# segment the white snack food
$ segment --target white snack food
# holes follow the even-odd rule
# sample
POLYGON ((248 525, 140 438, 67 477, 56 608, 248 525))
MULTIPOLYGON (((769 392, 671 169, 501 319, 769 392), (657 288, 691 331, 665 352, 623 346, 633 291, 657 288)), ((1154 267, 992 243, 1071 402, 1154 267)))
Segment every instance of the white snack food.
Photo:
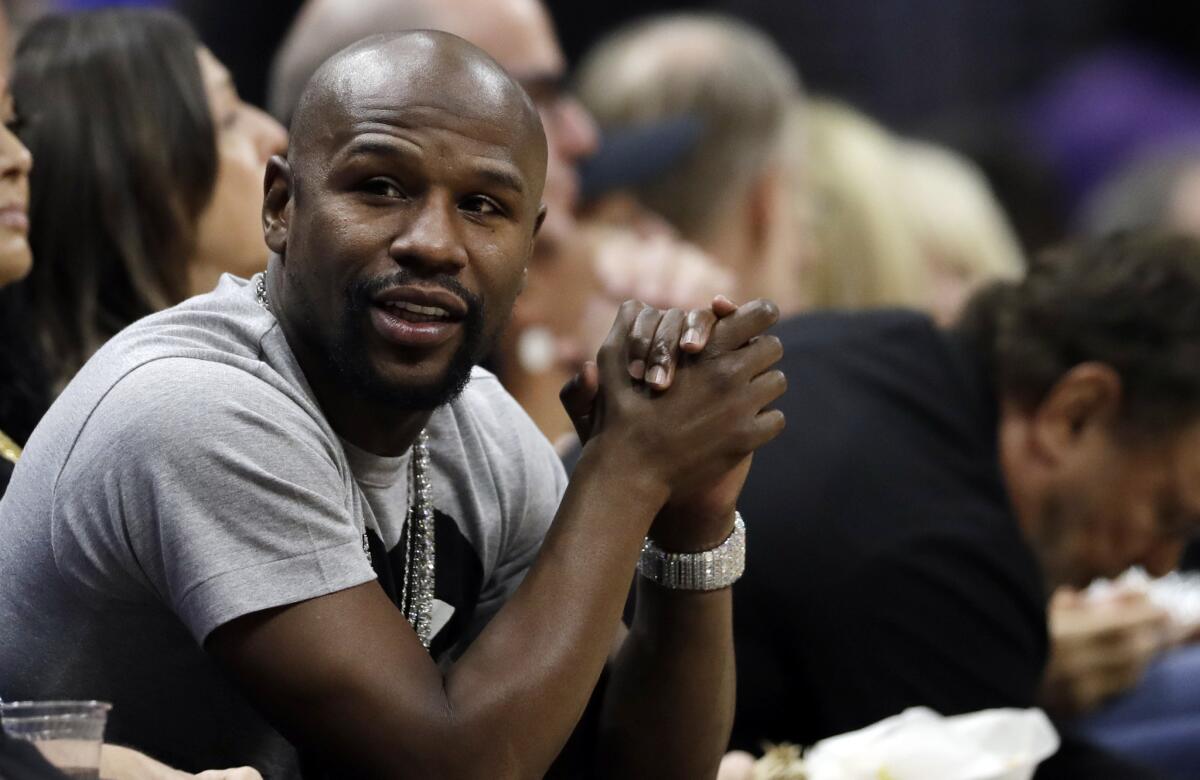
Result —
POLYGON ((1029 780, 1040 762, 1052 755, 1059 748, 1059 737, 1042 710, 996 709, 945 718, 926 708, 915 707, 864 729, 824 740, 816 744, 803 758, 806 780, 1007 780, 1029 780))

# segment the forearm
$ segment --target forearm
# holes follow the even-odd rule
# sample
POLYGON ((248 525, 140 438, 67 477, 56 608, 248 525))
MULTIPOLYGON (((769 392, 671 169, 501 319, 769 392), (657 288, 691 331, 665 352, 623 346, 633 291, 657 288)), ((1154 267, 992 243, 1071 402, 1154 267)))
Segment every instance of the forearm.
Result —
POLYGON ((729 739, 733 721, 736 684, 732 627, 732 600, 730 588, 709 592, 670 591, 639 577, 636 614, 631 630, 619 653, 611 673, 603 711, 599 752, 604 777, 640 777, 694 779, 715 776, 729 739))
POLYGON ((609 654, 645 530, 664 497, 630 482, 626 473, 611 468, 611 460, 585 454, 536 561, 518 590, 446 676, 446 699, 454 720, 482 740, 503 745, 520 762, 522 775, 543 773, 567 739, 583 711, 609 654))

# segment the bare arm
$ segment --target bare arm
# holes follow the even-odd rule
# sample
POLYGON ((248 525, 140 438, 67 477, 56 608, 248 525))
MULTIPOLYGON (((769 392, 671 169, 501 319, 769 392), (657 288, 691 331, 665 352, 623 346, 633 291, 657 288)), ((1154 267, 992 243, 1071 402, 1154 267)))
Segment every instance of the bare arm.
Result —
MULTIPOLYGON (((600 756, 605 776, 617 778, 640 777, 694 779, 716 776, 732 730, 736 687, 733 638, 731 589, 708 592, 671 591, 639 577, 636 612, 631 629, 614 662, 604 704, 600 756)), ((714 548, 732 532, 734 508, 751 463, 749 456, 720 478, 675 492, 649 533, 662 547, 681 553, 714 548)), ((704 356, 737 350, 746 367, 759 410, 783 393, 786 382, 778 371, 769 371, 783 353, 778 341, 771 336, 744 343, 778 319, 774 305, 756 302, 743 307, 743 319, 719 322, 704 356), (747 318, 755 327, 743 330, 747 318)), ((783 418, 777 411, 758 414, 757 422, 782 428, 783 418)), ((684 384, 686 369, 679 369, 684 384)))
MULTIPOLYGON (((267 715, 294 741, 325 756, 346 771, 385 777, 540 777, 566 741, 596 683, 615 632, 641 541, 668 496, 680 486, 721 475, 771 435, 769 430, 744 430, 750 402, 735 394, 722 396, 711 377, 682 392, 655 397, 639 389, 628 375, 627 335, 640 306, 626 305, 600 357, 600 371, 606 390, 595 430, 536 561, 521 586, 452 669, 443 675, 376 582, 297 604, 240 618, 213 631, 205 646, 267 715)), ((736 371, 717 360, 696 372, 736 371)))

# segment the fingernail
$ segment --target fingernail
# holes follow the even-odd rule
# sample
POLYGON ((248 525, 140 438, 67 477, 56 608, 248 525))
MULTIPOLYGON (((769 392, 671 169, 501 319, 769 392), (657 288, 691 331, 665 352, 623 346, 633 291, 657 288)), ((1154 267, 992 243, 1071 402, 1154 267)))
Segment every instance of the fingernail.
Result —
POLYGON ((681 340, 681 345, 692 346, 696 346, 700 344, 700 334, 698 330, 693 328, 686 331, 681 340))
POLYGON ((645 374, 645 363, 641 359, 632 361, 629 365, 629 374, 636 380, 641 380, 645 374))
POLYGON ((646 380, 649 384, 656 385, 661 385, 665 383, 667 376, 667 372, 661 365, 656 365, 651 367, 647 375, 646 380))

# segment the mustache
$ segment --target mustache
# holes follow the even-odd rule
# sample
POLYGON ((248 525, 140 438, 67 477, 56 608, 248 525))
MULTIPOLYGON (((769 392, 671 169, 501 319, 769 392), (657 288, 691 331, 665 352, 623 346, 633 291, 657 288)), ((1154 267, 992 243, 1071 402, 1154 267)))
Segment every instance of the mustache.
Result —
POLYGON ((461 298, 468 307, 467 319, 473 319, 482 317, 483 303, 482 298, 468 290, 456 279, 446 274, 426 275, 419 275, 408 269, 400 269, 395 273, 371 279, 356 280, 347 288, 347 295, 351 307, 364 310, 371 305, 371 301, 380 293, 391 288, 419 284, 426 287, 432 286, 439 287, 461 298))

